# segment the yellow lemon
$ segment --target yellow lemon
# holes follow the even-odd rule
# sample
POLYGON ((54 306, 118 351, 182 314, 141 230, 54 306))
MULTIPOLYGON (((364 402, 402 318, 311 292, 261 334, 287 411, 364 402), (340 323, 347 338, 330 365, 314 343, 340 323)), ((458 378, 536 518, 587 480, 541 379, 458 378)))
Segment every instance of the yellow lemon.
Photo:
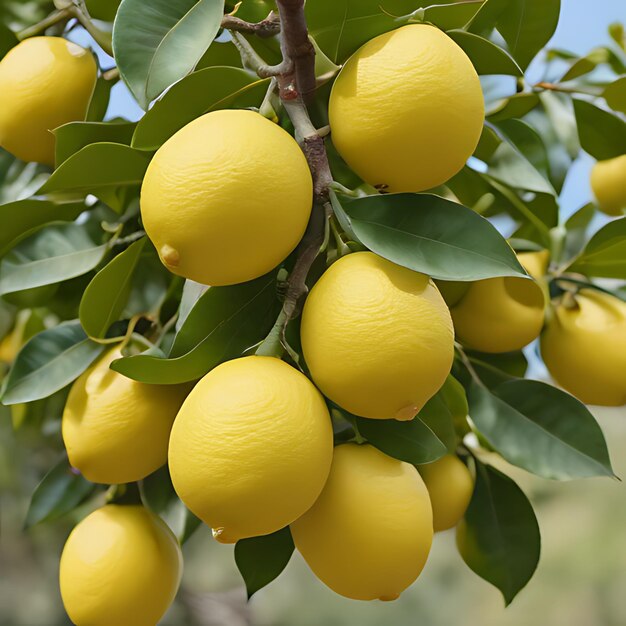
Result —
POLYGON ((621 215, 626 206, 626 154, 612 159, 597 162, 592 168, 590 180, 592 189, 600 209, 604 212, 610 215, 621 215))
POLYGON ((537 282, 541 282, 544 278, 546 274, 550 258, 550 254, 548 250, 539 250, 541 251, 523 252, 516 253, 518 260, 531 277, 533 277, 537 282))
POLYGON ((302 317, 301 334, 303 353, 313 379, 322 392, 334 402, 353 414, 376 419, 412 419, 445 382, 453 361, 453 330, 449 312, 437 288, 429 277, 397 265, 370 252, 357 252, 341 258, 326 271, 312 289, 305 303, 302 317))
POLYGON ((74 43, 58 37, 33 37, 25 40, 9 51, 0 63, 0 145, 19 159, 54 165, 55 138, 51 131, 66 123, 84 120, 97 78, 96 62, 90 52, 74 43))
POLYGON ((610 406, 620 406, 626 404, 626 303, 611 295, 590 289, 582 289, 571 303, 565 302, 557 305, 541 339, 541 353, 548 370, 558 384, 587 404, 610 406))
POLYGON ((461 169, 476 147, 482 131, 484 118, 484 102, 478 76, 467 55, 451 38, 434 26, 414 23, 372 39, 353 54, 344 66, 334 84, 329 101, 329 116, 333 143, 342 157, 366 183, 395 192, 417 192, 443 184, 461 169))
POLYGON ((256 112, 245 110, 220 110, 203 115, 180 130, 158 150, 147 171, 141 191, 141 213, 146 232, 155 245, 163 263, 175 274, 212 286, 240 283, 259 277, 277 266, 295 247, 304 233, 312 207, 312 180, 305 157, 294 139, 284 130, 256 112))
POLYGON ((169 464, 173 484, 181 500, 213 530, 215 538, 224 543, 233 543, 242 538, 269 534, 286 526, 308 509, 318 496, 327 478, 332 458, 333 435, 329 414, 323 397, 305 376, 284 362, 272 357, 251 356, 228 361, 209 372, 196 386, 183 405, 175 421, 170 439, 169 464))
POLYGON ((169 433, 176 414, 189 388, 184 385, 149 385, 134 381, 110 369, 111 362, 122 356, 118 349, 113 349, 81 375, 74 383, 69 394, 62 418, 62 432, 70 463, 92 482, 109 484, 130 482, 140 480, 166 463, 169 433))
POLYGON ((423 481, 414 466, 387 456, 370 445, 344 444, 336 448, 328 481, 318 500, 304 515, 291 525, 291 532, 296 546, 317 577, 335 592, 352 599, 365 600, 395 600, 420 575, 428 556, 433 538, 432 512, 428 493, 423 481))
MULTIPOLYGON (((513 277, 498 277, 489 279, 466 283, 460 296, 456 292, 454 301, 448 300, 457 339, 466 347, 488 353, 498 353, 519 350, 538 337, 544 322, 545 297, 543 289, 535 280, 513 277)), ((440 283, 444 297, 452 288, 444 283, 440 283)))
POLYGON ((460 459, 453 455, 446 455, 440 459, 430 464, 420 465, 418 469, 427 487, 433 509, 433 526, 435 531, 441 531, 454 527, 463 516, 471 499, 474 483, 471 473, 467 467, 460 459))
POLYGON ((60 562, 60 589, 65 608, 72 622, 78 626, 155 626, 174 600, 182 574, 182 556, 177 539, 161 519, 140 505, 108 505, 90 514, 73 529, 65 545, 60 562))

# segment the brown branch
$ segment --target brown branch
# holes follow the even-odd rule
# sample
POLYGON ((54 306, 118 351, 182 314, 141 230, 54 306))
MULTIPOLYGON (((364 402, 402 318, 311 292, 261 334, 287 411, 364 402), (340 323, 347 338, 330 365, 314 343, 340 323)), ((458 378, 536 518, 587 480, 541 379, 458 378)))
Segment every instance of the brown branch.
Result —
POLYGON ((232 31, 255 35, 261 38, 268 38, 276 35, 280 33, 280 20, 278 15, 272 11, 265 19, 257 23, 253 23, 245 21, 233 15, 225 15, 222 20, 221 24, 222 28, 232 31))

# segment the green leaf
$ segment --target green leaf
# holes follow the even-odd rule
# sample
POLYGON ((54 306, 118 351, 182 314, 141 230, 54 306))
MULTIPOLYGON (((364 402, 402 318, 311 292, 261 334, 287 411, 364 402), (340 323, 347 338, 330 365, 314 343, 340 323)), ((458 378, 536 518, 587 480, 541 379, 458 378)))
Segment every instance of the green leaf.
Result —
POLYGON ((172 87, 146 114, 139 123, 133 137, 132 146, 141 150, 155 150, 177 131, 201 115, 217 109, 232 108, 243 108, 260 105, 269 84, 269 79, 258 80, 246 70, 230 67, 211 67, 191 74, 172 87))
POLYGON ((604 89, 603 96, 610 107, 615 111, 626 114, 626 76, 623 76, 611 83, 604 89))
POLYGON ((496 27, 507 43, 509 51, 524 71, 536 55, 550 39, 556 30, 560 12, 560 0, 486 0, 467 27, 468 32, 485 35, 489 33, 496 27))
POLYGON ((448 280, 472 281, 499 276, 522 276, 526 275, 509 246, 492 224, 471 210, 457 203, 429 194, 400 193, 365 197, 344 202, 344 207, 355 233, 362 243, 374 252, 396 263, 438 279, 448 280))
POLYGON ((6 26, 0 22, 0 59, 2 59, 12 48, 16 46, 19 42, 15 34, 6 26))
POLYGON ((190 381, 200 378, 222 361, 239 356, 242 352, 262 339, 269 331, 274 321, 276 304, 275 291, 275 274, 273 273, 248 283, 231 286, 209 288, 196 303, 176 337, 168 358, 162 358, 146 354, 141 354, 114 361, 111 368, 130 378, 143 382, 171 384, 190 381))
POLYGON ((626 144, 626 123, 617 116, 586 101, 574 98, 573 101, 580 143, 583 149, 597 160, 604 160, 623 155, 626 144))
POLYGON ((238 68, 242 68, 241 56, 237 49, 231 40, 227 41, 221 41, 217 38, 205 53, 199 62, 196 67, 196 72, 211 67, 222 66, 226 66, 238 68))
POLYGON ((136 123, 96 122, 71 122, 58 128, 54 132, 56 139, 56 146, 55 150, 57 167, 78 151, 90 144, 103 142, 130 145, 136 123))
MULTIPOLYGON (((458 442, 458 438, 455 431, 454 419, 451 408, 448 404, 448 397, 443 393, 442 389, 425 404, 419 414, 419 418, 434 434, 445 446, 448 452, 453 453, 456 449, 458 442)), ((448 395, 452 389, 448 387, 448 395)))
POLYGON ((427 22, 432 23, 441 29, 447 31, 464 27, 478 11, 484 0, 465 0, 462 2, 450 2, 447 0, 438 0, 432 3, 427 2, 428 6, 423 9, 423 19, 427 22))
POLYGON ((400 421, 392 419, 381 420, 364 418, 353 416, 359 432, 364 437, 374 446, 389 456, 405 462, 418 465, 434 461, 445 455, 447 451, 446 446, 429 427, 418 417, 408 421, 400 421))
POLYGON ((115 143, 97 143, 88 145, 71 156, 56 169, 45 184, 38 191, 38 195, 58 196, 69 199, 74 198, 81 198, 90 193, 97 195, 100 190, 108 190, 122 186, 139 185, 142 181, 150 160, 150 156, 127 146, 115 143))
POLYGON ((0 295, 8 294, 46 285, 55 284, 84 274, 97 266, 109 249, 109 243, 99 245, 95 243, 84 226, 74 223, 48 226, 17 245, 0 263, 0 295))
POLYGON ((82 326, 90 337, 103 338, 113 322, 117 321, 127 301, 131 287, 131 281, 147 239, 143 237, 131 245, 123 252, 115 257, 102 269, 96 274, 86 289, 80 302, 79 316, 82 326))
POLYGON ((182 547, 189 539, 202 524, 202 521, 187 509, 185 509, 185 513, 183 529, 179 537, 179 541, 182 547))
POLYGON ((295 548, 289 528, 287 527, 268 535, 239 540, 235 547, 235 560, 238 568, 245 582, 248 599, 257 591, 269 584, 280 575, 287 565, 295 548))
POLYGON ((66 204, 43 200, 28 199, 9 203, 0 206, 0 257, 20 241, 42 226, 51 222, 59 221, 73 221, 86 207, 82 202, 66 203, 66 204))
POLYGON ((27 342, 18 355, 3 385, 2 403, 8 405, 29 402, 47 397, 62 389, 72 382, 86 370, 104 350, 104 346, 89 340, 77 320, 42 331, 27 342))
POLYGON ((531 504, 516 483, 494 468, 476 460, 476 482, 471 501, 463 519, 457 528, 457 546, 464 561, 476 574, 499 589, 508 605, 531 578, 535 571, 539 560, 541 545, 539 526, 531 504))
POLYGON ((558 82, 564 82, 573 80, 591 72, 600 64, 607 62, 609 57, 609 52, 607 48, 596 48, 585 56, 574 60, 574 61, 558 82))
POLYGON ((101 122, 104 118, 107 112, 109 106, 111 91, 115 83, 113 80, 107 80, 101 76, 97 81, 90 102, 86 117, 86 122, 101 122))
POLYGON ((209 47, 219 30, 224 11, 224 0, 153 0, 149 2, 142 0, 124 0, 119 8, 113 31, 113 45, 116 61, 123 79, 141 106, 147 110, 149 103, 170 86, 191 72, 209 47))
POLYGON ((175 500, 177 496, 171 481, 168 467, 165 465, 142 480, 140 484, 140 489, 143 503, 155 513, 160 514, 164 512, 171 502, 175 500))
POLYGON ((536 107, 540 102, 539 97, 536 93, 528 92, 523 92, 501 100, 494 104, 487 114, 489 121, 494 122, 514 118, 519 118, 523 117, 530 111, 536 107))
POLYGON ((581 273, 591 277, 605 278, 626 279, 626 217, 611 221, 593 235, 582 253, 567 270, 581 273))
POLYGON ((564 480, 597 476, 613 476, 607 448, 601 429, 587 408, 574 397, 556 388, 541 382, 529 380, 512 380, 498 385, 490 391, 475 384, 470 387, 469 394, 470 416, 480 434, 509 462, 545 478, 564 480))
POLYGON ((25 521, 24 526, 28 528, 40 523, 56 519, 71 511, 83 502, 95 489, 95 485, 86 480, 81 474, 70 467, 66 456, 46 474, 33 493, 25 521))
POLYGON ((594 203, 587 203, 570 216, 565 225, 566 232, 565 249, 566 258, 571 258, 581 252, 587 241, 587 231, 593 219, 597 213, 594 203))
POLYGON ((497 74, 501 75, 522 76, 523 72, 515 60, 507 52, 497 45, 487 39, 475 34, 462 30, 447 30, 447 35, 451 37, 465 52, 470 59, 475 68, 477 73, 481 75, 492 75, 497 74))

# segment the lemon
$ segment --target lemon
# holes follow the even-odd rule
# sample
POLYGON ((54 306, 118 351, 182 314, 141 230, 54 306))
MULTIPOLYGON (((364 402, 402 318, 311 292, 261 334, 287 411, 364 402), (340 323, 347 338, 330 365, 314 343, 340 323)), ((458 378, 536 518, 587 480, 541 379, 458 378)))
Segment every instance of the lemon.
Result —
POLYGON ((91 52, 73 43, 58 37, 34 37, 25 40, 10 50, 0 63, 0 93, 3 99, 0 108, 0 146, 21 160, 53 165, 55 160, 55 138, 51 131, 60 126, 73 121, 84 121, 95 84, 98 70, 91 52))
POLYGON ((372 39, 353 54, 344 66, 334 84, 329 101, 329 117, 333 143, 344 160, 367 183, 395 192, 417 192, 437 186, 445 182, 461 169, 476 147, 482 131, 484 118, 484 103, 480 83, 476 72, 465 52, 451 39, 435 26, 414 23, 372 39))
POLYGON ((93 512, 76 526, 66 542, 60 561, 60 589, 65 608, 72 622, 79 626, 154 626, 168 609, 176 594, 182 574, 182 556, 178 542, 170 530, 160 518, 138 505, 108 505, 93 512))
POLYGON ((545 294, 543 289, 535 280, 513 277, 497 277, 464 284, 463 291, 459 293, 454 287, 455 283, 439 283, 446 298, 449 291, 454 293, 454 300, 448 300, 457 340, 468 348, 489 353, 499 353, 519 350, 538 337, 544 323, 545 294))
POLYGON ((427 487, 433 509, 433 527, 435 531, 441 531, 454 527, 464 515, 472 496, 474 482, 471 473, 465 464, 455 456, 449 454, 432 463, 420 465, 418 469, 427 487))
POLYGON ((612 159, 597 162, 592 168, 590 180, 592 189, 600 209, 604 212, 610 215, 621 215, 626 206, 626 154, 612 159))
POLYGON ((591 289, 582 289, 570 303, 566 301, 556 305, 552 316, 541 338, 541 353, 546 366, 558 384, 587 404, 610 406, 620 406, 626 404, 626 303, 611 295, 591 289))
POLYGON ((357 252, 341 258, 326 271, 312 289, 305 303, 302 317, 301 334, 303 353, 314 382, 327 397, 351 413, 365 417, 381 419, 412 419, 445 382, 453 361, 453 331, 449 312, 439 292, 429 277, 397 265, 370 252, 357 252))
POLYGON ((122 0, 85 0, 85 3, 90 16, 95 19, 109 22, 113 22, 120 4, 122 0))
POLYGON ((74 383, 69 394, 62 418, 62 434, 71 465, 79 470, 88 480, 98 483, 124 483, 139 480, 156 470, 166 462, 169 433, 176 414, 189 388, 184 385, 149 385, 134 381, 110 369, 111 362, 122 356, 118 349, 113 349, 81 375, 74 383))
POLYGON ((318 500, 304 515, 290 526, 295 545, 317 577, 335 592, 352 599, 365 600, 394 600, 418 577, 424 566, 430 550, 433 534, 431 505, 426 487, 415 467, 387 456, 370 445, 344 444, 336 448, 328 481, 318 500))
POLYGON ((220 110, 203 115, 180 130, 158 150, 147 171, 141 191, 141 212, 146 232, 155 245, 163 263, 174 273, 198 282, 214 286, 240 283, 263 275, 279 264, 295 247, 304 233, 312 207, 312 180, 305 157, 294 139, 284 130, 256 112, 244 110, 220 110))
POLYGON ((548 267, 550 256, 549 250, 539 250, 541 251, 523 252, 516 253, 518 260, 531 277, 533 277, 537 282, 541 282, 545 277, 548 267))
POLYGON ((284 362, 272 357, 251 356, 228 361, 209 372, 196 386, 183 405, 175 421, 170 438, 169 463, 173 485, 181 500, 213 530, 215 538, 224 543, 233 543, 242 538, 269 534, 286 526, 310 507, 318 496, 327 478, 332 458, 333 435, 329 414, 323 397, 305 376, 284 362))

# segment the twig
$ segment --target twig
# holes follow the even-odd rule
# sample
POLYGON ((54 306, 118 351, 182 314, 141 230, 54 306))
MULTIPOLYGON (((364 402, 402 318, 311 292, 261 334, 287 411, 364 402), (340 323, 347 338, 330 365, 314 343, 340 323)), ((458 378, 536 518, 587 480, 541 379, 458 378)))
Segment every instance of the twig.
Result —
POLYGON ((483 387, 485 386, 483 382, 478 375, 469 358, 465 352, 461 345, 455 342, 455 349, 461 360, 471 377, 479 386, 483 387))
POLYGON ((71 12, 67 9, 62 9, 64 10, 55 11, 43 20, 38 23, 23 30, 17 33, 17 39, 20 41, 40 34, 44 32, 49 28, 63 21, 68 21, 71 17, 71 12))
POLYGON ((225 15, 221 23, 221 27, 231 31, 255 35, 261 38, 268 38, 280 34, 280 20, 278 15, 272 11, 265 19, 257 23, 253 23, 245 21, 232 15, 225 15))

